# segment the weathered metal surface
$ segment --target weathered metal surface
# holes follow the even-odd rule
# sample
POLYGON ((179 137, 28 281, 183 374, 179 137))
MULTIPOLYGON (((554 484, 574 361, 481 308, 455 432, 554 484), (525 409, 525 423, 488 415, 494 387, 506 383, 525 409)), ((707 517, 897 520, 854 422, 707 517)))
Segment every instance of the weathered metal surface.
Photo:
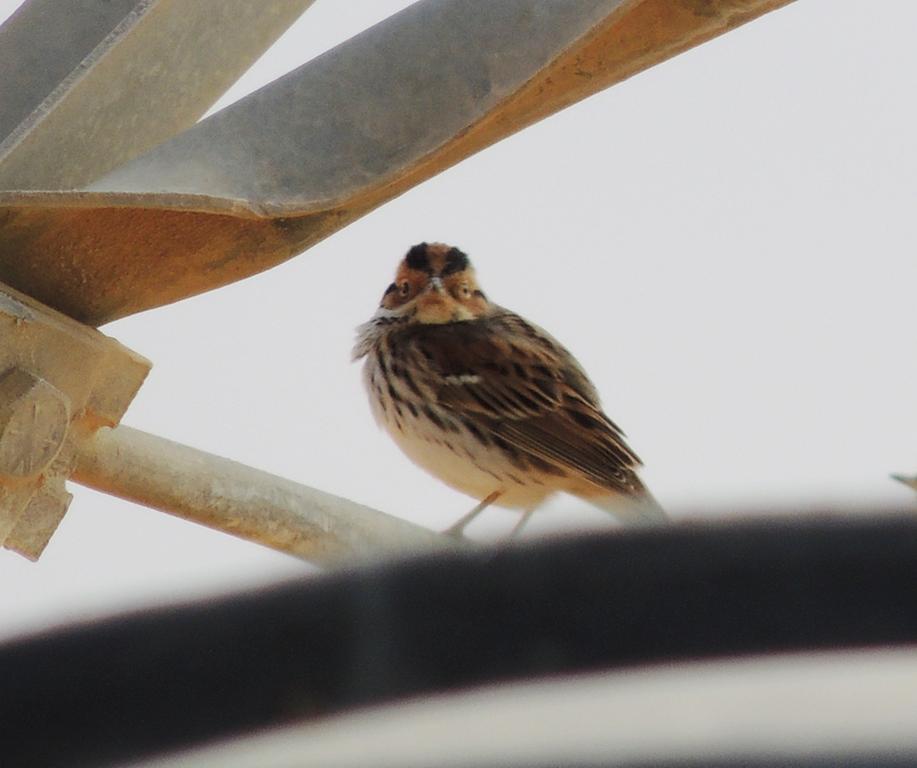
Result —
POLYGON ((72 475, 79 482, 315 561, 455 546, 455 541, 342 499, 130 429, 99 430, 116 424, 149 370, 148 362, 73 319, 98 324, 208 290, 268 269, 463 158, 602 88, 791 0, 423 0, 200 124, 188 127, 268 43, 309 4, 309 0, 248 3, 243 0, 114 0, 106 4, 77 0, 31 0, 0 32, 0 88, 16 88, 15 98, 0 100, 0 203, 0 278, 67 316, 0 284, 0 543, 33 558, 40 554, 70 503, 63 481, 72 475))
POLYGON ((102 429, 80 445, 73 476, 76 482, 317 563, 326 564, 378 557, 400 552, 419 552, 464 546, 461 541, 431 531, 364 506, 225 459, 133 429, 122 426, 115 429, 102 429))
POLYGON ((76 445, 101 426, 116 425, 148 373, 150 363, 113 340, 5 286, 0 285, 0 476, 0 544, 36 559, 60 522, 71 498, 63 486, 72 469, 76 445))
POLYGON ((423 0, 104 177, 81 192, 0 192, 0 278, 81 320, 95 325, 233 282, 280 263, 390 199, 475 152, 568 105, 791 0, 566 0, 423 0))
POLYGON ((27 0, 0 29, 0 189, 62 189, 79 187, 194 124, 223 93, 314 0, 194 0, 27 0))
POLYGON ((21 368, 14 366, 0 374, 0 480, 34 477, 44 471, 56 456, 62 446, 70 419, 69 398, 48 382, 21 368))
POLYGON ((25 512, 12 528, 4 545, 33 561, 39 558, 68 510, 72 496, 65 488, 65 478, 60 475, 55 475, 45 480, 30 500, 25 512))

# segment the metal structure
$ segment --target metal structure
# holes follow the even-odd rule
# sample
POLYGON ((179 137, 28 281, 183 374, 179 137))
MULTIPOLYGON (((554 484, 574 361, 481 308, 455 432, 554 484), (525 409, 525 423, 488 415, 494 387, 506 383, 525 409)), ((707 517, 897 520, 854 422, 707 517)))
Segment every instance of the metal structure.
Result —
POLYGON ((494 142, 605 87, 782 5, 781 0, 422 0, 200 123, 195 121, 309 4, 310 0, 202 0, 191 5, 174 0, 28 0, 0 30, 0 323, 0 543, 37 558, 70 503, 63 482, 68 478, 316 561, 396 550, 455 546, 446 539, 372 510, 117 425, 150 368, 147 361, 95 330, 94 326, 240 280, 290 258, 397 195, 494 142))

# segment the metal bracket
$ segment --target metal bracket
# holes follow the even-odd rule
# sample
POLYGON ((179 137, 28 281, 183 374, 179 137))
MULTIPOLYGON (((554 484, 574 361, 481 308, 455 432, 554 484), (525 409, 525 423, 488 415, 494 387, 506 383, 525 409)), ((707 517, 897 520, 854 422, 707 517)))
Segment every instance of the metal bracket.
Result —
POLYGON ((49 308, 7 286, 0 283, 0 420, 0 544, 36 560, 65 514, 70 498, 63 485, 73 470, 77 444, 100 427, 116 425, 143 382, 152 364, 107 336, 49 308))

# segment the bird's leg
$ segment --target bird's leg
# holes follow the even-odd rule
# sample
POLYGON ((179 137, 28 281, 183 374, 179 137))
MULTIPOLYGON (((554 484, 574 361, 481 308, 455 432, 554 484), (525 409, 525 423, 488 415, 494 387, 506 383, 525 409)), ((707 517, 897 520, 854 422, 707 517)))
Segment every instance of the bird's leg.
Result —
POLYGON ((535 510, 535 508, 530 508, 523 512, 519 520, 510 533, 507 539, 512 539, 516 537, 527 523, 531 517, 535 510))
POLYGON ((479 514, 502 495, 503 490, 498 490, 491 493, 469 512, 463 516, 455 523, 444 531, 445 535, 461 538, 464 530, 471 521, 479 514))

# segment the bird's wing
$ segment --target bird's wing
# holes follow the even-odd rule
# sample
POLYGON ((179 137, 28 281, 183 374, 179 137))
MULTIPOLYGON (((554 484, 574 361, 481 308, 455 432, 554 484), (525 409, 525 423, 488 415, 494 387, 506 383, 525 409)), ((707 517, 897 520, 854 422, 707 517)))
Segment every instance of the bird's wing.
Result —
POLYGON ((625 442, 623 433, 602 411, 595 388, 571 354, 545 332, 512 313, 504 310, 490 317, 458 323, 417 327, 407 339, 414 362, 413 370, 423 370, 423 382, 433 393, 437 404, 466 424, 485 431, 498 446, 503 442, 568 473, 576 473, 600 487, 635 495, 644 489, 634 471, 641 461, 625 442))

